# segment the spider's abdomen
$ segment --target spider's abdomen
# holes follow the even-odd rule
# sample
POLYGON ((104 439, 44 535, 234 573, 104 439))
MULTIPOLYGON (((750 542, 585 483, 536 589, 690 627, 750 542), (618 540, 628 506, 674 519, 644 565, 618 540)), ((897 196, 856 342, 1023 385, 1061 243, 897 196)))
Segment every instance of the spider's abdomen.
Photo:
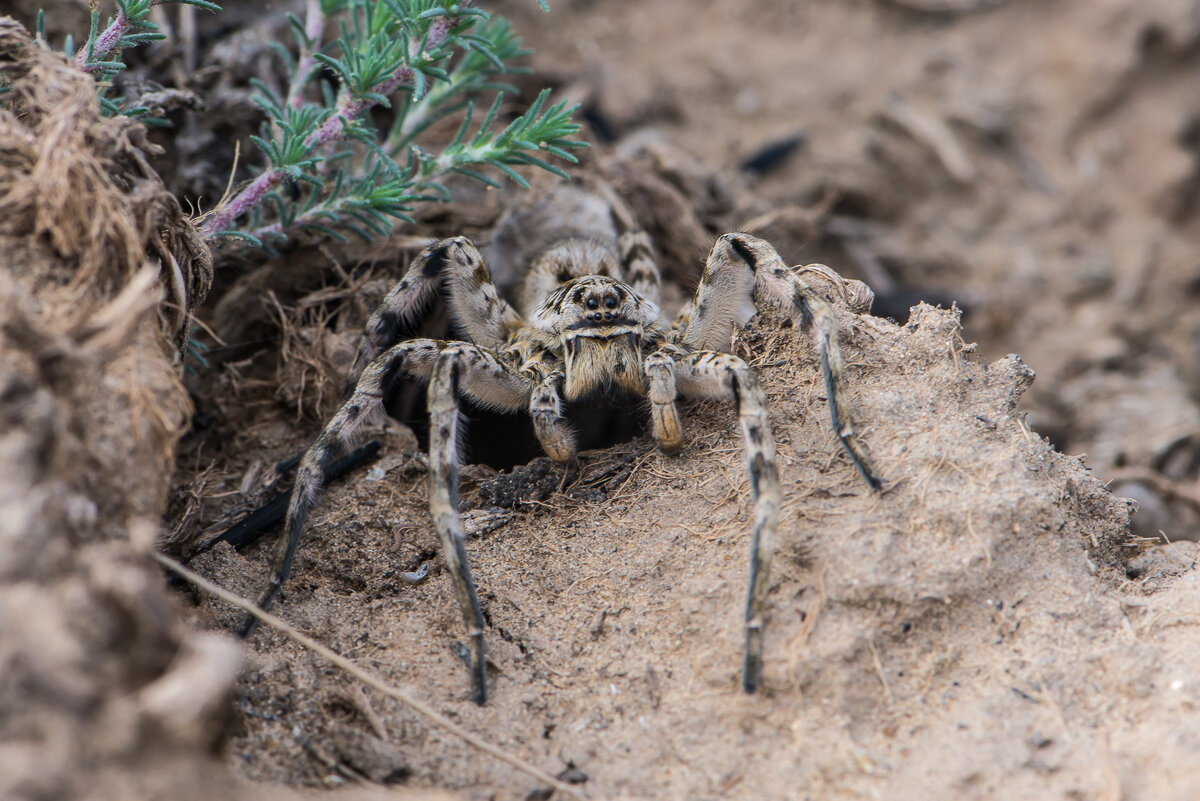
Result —
POLYGON ((520 301, 523 312, 528 315, 532 313, 563 285, 574 279, 592 276, 619 278, 621 269, 614 241, 593 237, 571 236, 552 243, 531 261, 523 283, 520 301))

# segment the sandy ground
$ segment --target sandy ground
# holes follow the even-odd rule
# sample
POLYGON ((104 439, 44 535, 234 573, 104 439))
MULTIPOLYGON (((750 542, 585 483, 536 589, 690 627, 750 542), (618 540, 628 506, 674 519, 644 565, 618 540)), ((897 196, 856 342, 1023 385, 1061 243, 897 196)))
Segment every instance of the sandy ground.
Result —
MULTIPOLYGON (((714 167, 735 167, 767 145, 800 135, 805 142, 790 159, 760 178, 752 176, 726 223, 738 228, 773 210, 779 218, 762 231, 795 261, 825 261, 887 293, 890 282, 918 297, 957 301, 968 309, 967 334, 991 358, 1018 351, 1041 377, 1026 400, 1033 426, 1067 453, 1089 453, 1093 467, 1109 478, 1121 467, 1149 467, 1189 486, 1197 477, 1189 458, 1167 453, 1197 434, 1195 317, 1195 110, 1198 16, 1191 2, 926 3, 910 2, 763 3, 748 12, 742 4, 669 2, 650 4, 612 2, 564 4, 562 17, 540 20, 556 32, 540 44, 535 63, 592 102, 620 136, 660 136, 714 167), (835 194, 829 223, 815 232, 786 211, 816 206, 828 190, 835 194), (922 13, 920 7, 972 8, 964 12, 922 13)), ((1195 509, 1141 486, 1130 489, 1154 509, 1140 529, 1195 540, 1195 509)))
MULTIPOLYGON (((451 651, 461 622, 443 571, 414 587, 398 580, 433 554, 436 540, 426 525, 422 462, 411 456, 382 462, 386 477, 330 488, 279 609, 286 619, 550 772, 581 771, 586 792, 598 798, 1027 798, 1184 798, 1196 791, 1186 758, 1194 684, 1170 628, 1184 623, 1197 594, 1191 581, 1149 598, 1123 580, 1118 554, 1126 547, 1125 504, 1112 498, 1076 459, 1056 454, 1013 416, 1013 404, 1030 379, 1028 369, 1014 357, 985 366, 965 355, 953 315, 926 308, 905 329, 873 319, 848 324, 847 348, 854 350, 853 404, 889 489, 873 494, 833 447, 812 352, 799 334, 751 331, 741 343, 765 368, 787 496, 771 602, 764 692, 751 698, 740 690, 741 603, 744 596, 748 487, 736 460, 741 445, 726 408, 706 406, 689 409, 690 444, 679 457, 665 457, 643 442, 584 455, 582 473, 549 500, 520 506, 519 515, 470 544, 487 611, 493 696, 483 709, 468 703, 465 671, 451 651), (1169 735, 1151 747, 1144 739, 1147 729, 1169 735)), ((468 797, 523 799, 538 791, 536 783, 463 747, 385 698, 363 699, 320 660, 267 631, 258 638, 239 702, 246 729, 230 744, 240 771, 258 780, 342 782, 333 766, 382 771, 359 743, 384 737, 416 785, 460 788, 468 797)), ((195 561, 197 569, 246 595, 261 581, 241 557, 223 547, 195 561)), ((1154 582, 1190 569, 1196 547, 1184 542, 1170 563, 1147 571, 1154 582)), ((238 618, 226 607, 205 603, 195 612, 204 625, 232 626, 238 618)), ((475 508, 489 483, 468 482, 466 497, 475 508)))

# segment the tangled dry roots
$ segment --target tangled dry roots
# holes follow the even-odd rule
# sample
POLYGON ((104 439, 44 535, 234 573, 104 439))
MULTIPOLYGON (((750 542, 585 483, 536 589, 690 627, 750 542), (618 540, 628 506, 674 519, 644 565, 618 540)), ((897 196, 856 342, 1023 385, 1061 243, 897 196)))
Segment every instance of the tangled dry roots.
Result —
POLYGON ((188 314, 204 296, 212 276, 210 252, 145 160, 145 133, 135 122, 101 117, 90 80, 60 56, 39 48, 19 24, 0 18, 0 71, 12 88, 0 102, 0 798, 27 799, 148 797, 181 786, 178 767, 199 774, 196 752, 205 753, 219 735, 241 652, 222 638, 190 632, 180 624, 149 553, 163 512, 176 442, 190 408, 175 365, 177 343, 186 337, 188 314))
POLYGON ((156 148, 146 140, 146 128, 128 118, 102 118, 91 79, 57 54, 36 46, 25 29, 10 18, 0 18, 0 71, 9 85, 0 116, 0 236, 35 239, 53 249, 55 264, 25 266, 24 272, 42 286, 57 284, 54 306, 80 325, 89 305, 84 301, 97 293, 110 297, 127 285, 135 273, 150 265, 167 297, 160 310, 166 330, 177 342, 186 336, 188 316, 208 292, 212 278, 212 257, 207 247, 144 156, 156 148), (42 268, 30 276, 29 267, 42 268))

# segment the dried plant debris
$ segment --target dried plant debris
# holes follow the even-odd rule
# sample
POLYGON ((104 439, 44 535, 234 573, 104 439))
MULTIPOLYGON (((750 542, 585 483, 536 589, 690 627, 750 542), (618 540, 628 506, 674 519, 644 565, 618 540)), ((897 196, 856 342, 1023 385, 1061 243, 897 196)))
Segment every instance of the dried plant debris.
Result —
POLYGON ((9 88, 0 98, 0 185, 6 189, 0 200, 0 236, 43 238, 61 258, 64 268, 58 262, 21 264, 22 272, 33 281, 58 285, 55 313, 72 315, 74 326, 85 325, 79 301, 98 291, 112 296, 144 268, 153 269, 166 302, 158 306, 166 330, 180 346, 187 334, 189 317, 208 292, 212 279, 211 253, 149 165, 146 156, 158 149, 147 141, 145 127, 128 119, 102 117, 89 77, 59 56, 36 45, 25 30, 11 19, 0 17, 0 66, 9 88))
MULTIPOLYGON (((116 799, 199 788, 213 748, 226 735, 241 650, 226 638, 189 629, 180 622, 159 570, 149 558, 163 513, 176 442, 190 408, 173 363, 187 315, 202 298, 211 277, 208 253, 145 162, 143 132, 134 123, 101 117, 88 79, 62 58, 41 49, 12 20, 0 19, 0 65, 13 88, 0 99, 0 665, 0 796, 16 799, 116 799)), ((226 784, 218 767, 212 789, 226 784)))

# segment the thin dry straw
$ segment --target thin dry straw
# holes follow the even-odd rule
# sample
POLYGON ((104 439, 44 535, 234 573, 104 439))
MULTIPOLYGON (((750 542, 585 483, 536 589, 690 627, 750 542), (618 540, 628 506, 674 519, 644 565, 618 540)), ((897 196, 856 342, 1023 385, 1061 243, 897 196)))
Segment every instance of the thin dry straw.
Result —
POLYGON ((448 731, 474 747, 506 763, 557 791, 579 799, 588 799, 587 795, 515 756, 508 753, 463 728, 424 703, 413 698, 345 658, 319 642, 300 632, 282 620, 261 610, 251 602, 232 593, 191 571, 175 560, 160 553, 154 553, 156 560, 165 567, 207 592, 255 616, 262 622, 278 630, 286 636, 324 658, 361 682, 399 701, 425 717, 435 725, 448 731))

